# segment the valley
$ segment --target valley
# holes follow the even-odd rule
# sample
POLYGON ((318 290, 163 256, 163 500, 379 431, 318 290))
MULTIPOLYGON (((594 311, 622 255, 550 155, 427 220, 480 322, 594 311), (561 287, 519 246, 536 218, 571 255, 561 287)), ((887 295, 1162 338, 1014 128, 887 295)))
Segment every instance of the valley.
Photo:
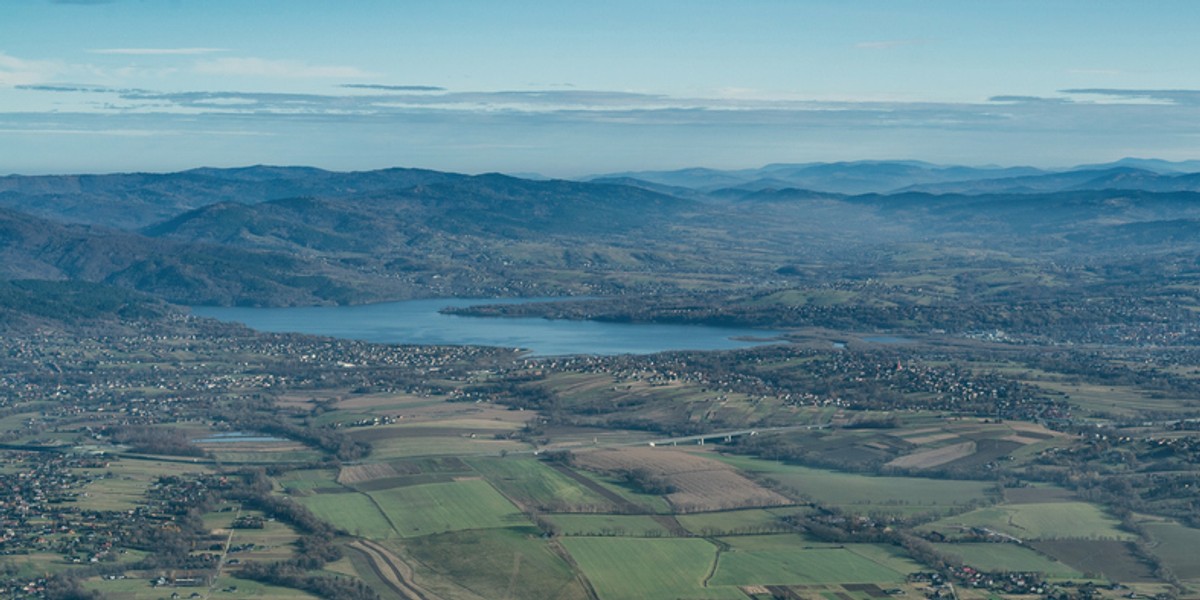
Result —
MULTIPOLYGON (((1152 189, 1110 188, 1096 173, 1003 173, 1023 180, 1045 176, 1071 188, 933 193, 905 188, 949 184, 945 173, 914 165, 887 165, 891 172, 919 173, 882 190, 847 187, 821 191, 689 184, 692 174, 570 182, 402 170, 356 173, 265 167, 147 176, 0 178, 5 207, 0 224, 0 413, 4 592, 14 597, 209 598, 828 598, 862 600, 886 597, 1027 598, 1188 597, 1200 589, 1200 573, 1185 550, 1200 534, 1195 492, 1200 374, 1197 208, 1182 175, 1158 174, 1152 189), (528 323, 642 330, 657 345, 546 351, 519 338, 528 323), (209 317, 297 310, 294 324, 320 326, 316 311, 365 315, 351 327, 270 332, 209 317), (376 302, 417 299, 428 310, 410 318, 443 337, 366 338, 392 326, 376 302), (744 346, 685 346, 696 327, 735 327, 744 346), (491 326, 507 332, 486 345, 469 330, 491 326)), ((995 173, 957 173, 993 190, 995 173)))

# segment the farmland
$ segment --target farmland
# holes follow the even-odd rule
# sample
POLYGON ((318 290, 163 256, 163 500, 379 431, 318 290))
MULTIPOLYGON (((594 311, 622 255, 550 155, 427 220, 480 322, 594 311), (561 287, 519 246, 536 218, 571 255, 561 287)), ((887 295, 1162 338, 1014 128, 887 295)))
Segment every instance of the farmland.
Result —
MULTIPOLYGON (((467 599, 770 598, 876 599, 891 595, 982 598, 1101 598, 1172 591, 1184 598, 1200 585, 1195 555, 1194 465, 1199 457, 1188 398, 1200 385, 1189 349, 1166 350, 996 342, 993 333, 886 332, 807 326, 788 331, 785 343, 725 352, 672 352, 650 355, 535 357, 500 349, 382 345, 294 335, 270 335, 183 317, 175 322, 137 325, 104 343, 67 330, 48 342, 40 333, 0 339, 6 449, 2 462, 6 580, 26 586, 45 578, 127 598, 201 596, 467 599), (1099 589, 1113 580, 1130 588, 1099 589)), ((595 310, 666 311, 685 321, 703 313, 848 319, 846 311, 881 310, 878 321, 958 318, 925 313, 932 296, 865 280, 734 296, 704 289, 707 276, 697 276, 688 292, 655 306, 627 297, 598 299, 595 310)), ((913 246, 903 279, 948 294, 974 285, 971 267, 927 274, 919 258, 931 249, 913 246)), ((1018 269, 1004 287, 1037 279, 1018 269)), ((621 280, 656 283, 643 272, 621 280)))
POLYGON ((1006 571, 1042 573, 1051 578, 1083 578, 1083 573, 1055 560, 1024 546, 1008 543, 963 543, 959 544, 937 544, 937 549, 947 555, 951 556, 976 569, 992 572, 1001 572, 1006 571))
POLYGON ((1039 540, 1070 539, 1097 540, 1133 540, 1133 534, 1119 529, 1119 522, 1094 505, 1080 502, 1052 502, 1008 505, 984 508, 940 520, 923 526, 931 529, 949 532, 977 528, 984 528, 1020 539, 1039 540))
POLYGON ((719 460, 750 473, 775 480, 797 498, 807 498, 851 512, 935 513, 961 509, 971 504, 989 502, 994 486, 979 481, 960 481, 906 477, 869 476, 785 464, 738 456, 721 456, 719 460))
POLYGON ((721 539, 730 549, 721 552, 716 572, 711 581, 715 585, 792 585, 822 583, 902 583, 909 572, 919 570, 920 566, 884 548, 859 544, 831 545, 796 536, 777 535, 773 536, 747 536, 721 539))
POLYGON ((411 537, 443 532, 485 528, 502 528, 526 523, 522 514, 489 484, 482 480, 468 480, 455 482, 427 484, 394 488, 370 493, 371 498, 380 506, 384 514, 400 536, 411 537))
POLYGON ((643 598, 688 598, 722 600, 740 600, 745 597, 734 587, 705 587, 705 581, 717 557, 717 547, 708 541, 695 539, 565 538, 562 543, 569 551, 593 585, 602 600, 635 600, 643 598))

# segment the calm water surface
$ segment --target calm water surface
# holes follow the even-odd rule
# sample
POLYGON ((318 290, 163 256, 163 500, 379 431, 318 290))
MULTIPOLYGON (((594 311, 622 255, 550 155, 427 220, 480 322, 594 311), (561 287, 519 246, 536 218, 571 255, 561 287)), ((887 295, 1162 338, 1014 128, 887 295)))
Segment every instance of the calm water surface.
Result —
POLYGON ((488 304, 526 302, 534 300, 436 299, 407 301, 356 306, 277 308, 196 307, 191 310, 195 315, 242 323, 256 330, 275 332, 293 332, 385 343, 436 345, 482 345, 529 349, 536 355, 593 354, 597 355, 642 354, 673 350, 708 350, 741 348, 761 344, 781 333, 776 331, 691 325, 638 324, 556 320, 536 318, 494 318, 445 315, 438 312, 442 308, 488 304))

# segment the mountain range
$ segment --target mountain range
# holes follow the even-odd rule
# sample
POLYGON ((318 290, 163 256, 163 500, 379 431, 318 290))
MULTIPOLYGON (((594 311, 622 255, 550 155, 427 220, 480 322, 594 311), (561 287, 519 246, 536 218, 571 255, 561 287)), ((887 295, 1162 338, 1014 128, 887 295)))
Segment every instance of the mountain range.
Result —
POLYGON ((579 294, 625 295, 684 288, 754 284, 804 272, 794 265, 823 260, 852 267, 855 257, 893 253, 898 244, 948 245, 1023 260, 1083 261, 1153 252, 1193 252, 1200 243, 1200 174, 1176 172, 1193 164, 1139 160, 1052 172, 1028 168, 946 167, 910 161, 774 165, 747 171, 692 170, 619 174, 582 181, 524 179, 498 174, 470 175, 411 169, 341 173, 302 167, 205 168, 177 173, 0 177, 0 280, 55 280, 88 282, 148 293, 171 302, 190 304, 296 305, 365 302, 421 296, 519 296, 579 294), (855 193, 875 186, 889 191, 855 193))
POLYGON ((694 168, 670 171, 647 171, 606 174, 587 177, 588 181, 610 181, 668 192, 681 189, 726 196, 769 190, 796 188, 829 193, 854 194, 920 191, 935 193, 1034 193, 1077 190, 1136 189, 1159 191, 1200 191, 1200 161, 1173 162, 1151 159, 1123 159, 1112 163, 1051 170, 1028 167, 972 167, 936 165, 918 161, 869 161, 793 164, 774 164, 755 169, 725 170, 694 168))

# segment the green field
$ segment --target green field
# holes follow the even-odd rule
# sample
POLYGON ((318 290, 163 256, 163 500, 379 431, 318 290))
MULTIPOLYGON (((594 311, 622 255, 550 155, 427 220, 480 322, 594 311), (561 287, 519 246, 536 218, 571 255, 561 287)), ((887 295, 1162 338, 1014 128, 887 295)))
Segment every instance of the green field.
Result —
POLYGON ((957 480, 945 480, 909 477, 890 477, 853 474, 786 464, 742 456, 720 455, 715 457, 741 470, 771 478, 792 490, 821 504, 837 507, 850 512, 866 513, 871 512, 914 513, 946 510, 965 506, 972 502, 987 502, 994 485, 988 482, 957 480))
POLYGON ((1105 540, 1131 540, 1135 535, 1118 529, 1119 522, 1094 505, 1081 502, 1055 502, 1006 505, 984 508, 947 518, 924 525, 920 529, 938 531, 950 537, 963 528, 985 528, 1023 540, 1076 539, 1105 540))
POLYGON ((682 526, 692 533, 700 535, 732 535, 762 533, 766 530, 786 529, 787 525, 782 521, 784 517, 812 512, 809 507, 788 507, 790 508, 752 509, 679 515, 677 519, 682 526))
POLYGON ((935 544, 938 551, 955 558, 967 565, 982 571, 993 572, 1038 572, 1049 578, 1081 578, 1084 574, 1071 567, 1024 546, 1010 543, 964 543, 960 544, 935 544))
POLYGON ((476 479, 444 483, 417 485, 371 492, 370 496, 375 499, 401 536, 412 537, 444 532, 472 529, 505 527, 528 524, 524 516, 507 500, 485 481, 476 479))
POLYGON ((574 481, 535 458, 474 458, 467 461, 477 471, 482 474, 501 492, 516 502, 526 507, 558 512, 572 512, 580 510, 603 512, 613 509, 612 503, 598 494, 574 481))
POLYGON ((497 440, 489 438, 475 438, 453 435, 429 436, 399 436, 372 440, 372 459, 384 459, 432 456, 498 455, 503 451, 529 450, 529 446, 521 442, 509 440, 497 440))
POLYGON ((1153 538, 1155 544, 1153 551, 1180 579, 1193 581, 1200 580, 1200 530, 1186 527, 1175 522, 1157 522, 1144 524, 1145 531, 1153 538))
POLYGON ((436 589, 441 597, 462 597, 454 592, 463 588, 483 598, 552 598, 560 600, 585 600, 587 593, 566 561, 552 550, 551 543, 539 537, 537 530, 532 528, 506 528, 445 533, 389 543, 402 548, 428 568, 423 574, 423 585, 436 589))
POLYGON ((588 471, 580 469, 573 470, 595 482, 602 487, 614 493, 624 499, 640 507, 645 511, 660 514, 669 514, 674 513, 670 505, 664 497, 657 495, 641 493, 621 484, 610 478, 588 471))
POLYGON ((376 506, 372 499, 361 493, 344 493, 340 494, 316 494, 295 499, 322 519, 352 534, 374 539, 382 539, 396 535, 392 526, 376 506))
POLYGON ((826 583, 902 583, 909 572, 921 570, 921 566, 902 556, 890 547, 865 544, 834 544, 814 543, 801 536, 791 535, 733 537, 721 539, 732 547, 721 554, 718 567, 712 581, 713 585, 792 585, 826 583))
POLYGON ((703 582, 712 567, 717 551, 714 545, 704 540, 691 538, 685 539, 583 538, 565 538, 562 543, 582 569, 602 600, 628 600, 684 598, 692 599, 745 600, 744 595, 735 587, 704 587, 703 582))
POLYGON ((285 477, 278 480, 280 486, 286 489, 301 490, 309 490, 319 488, 327 488, 338 487, 336 480, 337 475, 336 471, 328 469, 315 469, 311 470, 300 470, 287 473, 285 477))
POLYGON ((639 537, 670 536, 670 531, 652 517, 647 515, 559 514, 557 515, 543 515, 542 518, 558 527, 560 534, 570 536, 616 536, 639 537))

